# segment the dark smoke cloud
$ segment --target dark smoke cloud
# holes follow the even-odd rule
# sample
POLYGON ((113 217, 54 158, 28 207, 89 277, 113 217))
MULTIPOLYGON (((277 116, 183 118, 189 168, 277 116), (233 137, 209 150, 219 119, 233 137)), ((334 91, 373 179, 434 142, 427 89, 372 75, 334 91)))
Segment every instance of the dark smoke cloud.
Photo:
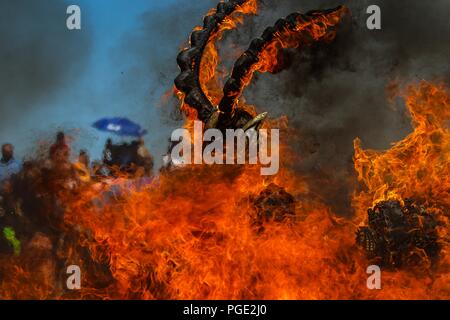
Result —
MULTIPOLYGON (((450 2, 443 0, 428 2, 419 0, 389 1, 317 1, 264 0, 258 17, 252 19, 242 28, 227 37, 222 47, 225 57, 229 47, 246 49, 252 38, 260 36, 266 27, 274 24, 277 19, 295 11, 306 12, 310 10, 331 8, 343 4, 351 8, 352 20, 344 23, 335 42, 329 46, 320 46, 300 51, 287 51, 285 57, 288 62, 287 69, 275 75, 265 74, 256 76, 254 81, 244 94, 248 102, 257 106, 260 111, 269 111, 272 116, 289 115, 290 126, 298 131, 298 136, 289 138, 303 161, 291 164, 309 180, 312 192, 332 205, 337 212, 347 215, 350 211, 349 202, 350 195, 355 186, 352 162, 354 138, 360 137, 367 148, 384 149, 407 135, 411 130, 410 122, 404 106, 399 100, 394 107, 387 102, 386 88, 393 80, 402 83, 416 82, 422 79, 450 81, 450 66, 448 56, 450 48, 450 26, 448 19, 450 12, 450 2), (382 30, 372 32, 366 28, 367 7, 373 4, 380 5, 382 12, 382 30)), ((226 61, 228 69, 233 61, 226 61)))
MULTIPOLYGON (((354 187, 354 172, 352 166, 353 140, 360 136, 365 147, 380 149, 388 148, 391 143, 401 139, 411 131, 409 119, 403 104, 398 102, 395 108, 387 102, 386 87, 394 80, 404 83, 418 81, 422 79, 449 81, 450 73, 448 54, 450 47, 450 25, 447 20, 450 13, 450 2, 445 0, 429 2, 418 0, 399 1, 379 0, 336 1, 316 0, 260 0, 259 16, 247 18, 244 26, 226 35, 221 44, 221 55, 224 59, 222 67, 230 70, 235 60, 248 45, 252 39, 261 35, 264 29, 290 13, 329 8, 344 4, 352 10, 352 19, 343 25, 335 42, 329 46, 320 46, 299 52, 293 51, 286 52, 289 68, 275 75, 257 75, 252 85, 243 93, 248 102, 256 105, 260 111, 270 111, 271 116, 289 115, 291 127, 298 129, 298 137, 289 137, 303 161, 290 164, 309 179, 312 192, 330 203, 338 213, 349 214, 350 195, 354 187), (369 31, 366 27, 367 7, 373 4, 380 5, 382 12, 382 31, 369 31)), ((170 88, 178 71, 175 59, 181 44, 186 42, 193 26, 200 24, 202 16, 211 8, 216 6, 217 1, 193 1, 182 7, 177 3, 162 11, 152 11, 143 15, 141 32, 126 40, 126 48, 132 55, 130 59, 137 62, 129 75, 136 79, 157 83, 156 87, 170 88)), ((172 109, 162 108, 161 118, 174 126, 169 120, 172 109)))
POLYGON ((167 152, 171 130, 182 126, 182 117, 177 107, 178 100, 170 94, 178 69, 176 58, 182 47, 186 44, 190 34, 194 27, 202 23, 202 17, 213 7, 217 5, 217 0, 203 0, 181 5, 179 1, 169 4, 160 5, 142 14, 139 19, 137 28, 123 36, 120 46, 114 50, 112 58, 116 65, 123 65, 126 60, 127 65, 119 82, 118 87, 122 95, 131 98, 133 103, 147 110, 130 110, 143 126, 150 129, 150 133, 146 138, 146 142, 155 158, 156 167, 162 165, 162 156, 167 152))
MULTIPOLYGON (((116 52, 114 59, 120 60, 127 59, 131 66, 124 73, 124 77, 121 83, 121 89, 126 95, 135 92, 136 83, 143 83, 152 98, 159 100, 161 90, 166 91, 173 87, 173 82, 178 72, 176 58, 182 47, 186 45, 193 28, 202 23, 202 17, 213 7, 217 5, 217 0, 205 0, 201 1, 191 1, 182 6, 179 1, 145 12, 141 15, 138 29, 126 34, 123 38, 122 45, 116 52)), ((161 117, 170 122, 170 116, 166 113, 167 108, 161 117)))
POLYGON ((90 45, 90 38, 86 31, 68 31, 66 27, 66 9, 69 4, 64 1, 53 1, 8 0, 0 2, 0 128, 17 121, 22 116, 37 104, 52 96, 71 81, 75 81, 86 62, 90 45))
MULTIPOLYGON (((343 4, 352 10, 352 20, 343 25, 335 42, 331 46, 311 48, 301 52, 291 51, 286 52, 290 68, 275 75, 256 75, 254 83, 243 93, 248 102, 256 105, 260 111, 269 111, 274 118, 285 114, 290 117, 290 127, 298 129, 299 135, 290 139, 303 160, 292 164, 298 172, 310 179, 311 191, 334 206, 335 211, 343 214, 350 213, 349 196, 354 187, 352 163, 353 141, 357 136, 362 139, 365 147, 380 149, 388 148, 391 143, 401 139, 412 130, 403 104, 399 102, 394 107, 387 102, 386 88, 394 79, 403 83, 418 81, 422 79, 449 81, 450 72, 448 60, 450 29, 447 19, 450 12, 450 2, 443 0, 429 2, 418 0, 369 0, 341 1, 329 0, 265 0, 260 2, 260 11, 257 17, 247 18, 245 25, 225 36, 221 46, 221 54, 225 59, 223 66, 229 70, 240 53, 245 50, 252 39, 261 35, 266 27, 274 24, 277 19, 295 11, 304 12, 311 10, 328 8, 343 4), (373 3, 382 8, 382 31, 369 31, 366 27, 366 8, 373 3)), ((218 1, 205 0, 171 4, 163 10, 153 10, 142 15, 140 31, 124 37, 123 49, 118 51, 117 59, 127 59, 132 65, 126 72, 121 87, 126 94, 133 93, 137 83, 148 84, 148 90, 154 99, 159 99, 160 91, 170 89, 178 72, 176 56, 181 46, 188 38, 193 27, 201 23, 203 14, 216 5, 218 1)), ((171 116, 173 109, 166 106, 161 109, 162 129, 169 133, 167 129, 178 125, 171 116)), ((174 99, 169 105, 176 106, 174 99)))

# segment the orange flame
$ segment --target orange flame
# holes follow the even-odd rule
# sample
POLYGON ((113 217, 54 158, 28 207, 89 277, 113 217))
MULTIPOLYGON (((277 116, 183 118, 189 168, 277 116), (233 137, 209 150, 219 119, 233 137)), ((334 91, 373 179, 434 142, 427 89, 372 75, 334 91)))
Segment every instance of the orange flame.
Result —
MULTIPOLYGON (((225 71, 218 72, 217 67, 220 61, 216 42, 222 40, 224 32, 230 30, 236 29, 238 25, 243 23, 244 15, 256 15, 258 7, 257 0, 252 0, 246 2, 240 7, 230 16, 225 19, 215 34, 213 34, 204 51, 202 58, 200 70, 200 82, 202 89, 206 95, 214 105, 218 104, 222 95, 221 82, 224 78, 226 74, 225 71)), ((209 14, 214 14, 214 10, 209 14)))
MULTIPOLYGON (((276 33, 272 40, 266 43, 261 53, 258 57, 258 61, 248 71, 243 80, 243 84, 241 91, 251 83, 254 73, 259 72, 263 73, 268 72, 272 73, 277 70, 280 62, 278 58, 280 50, 290 48, 297 48, 303 45, 310 45, 310 40, 331 42, 336 37, 336 31, 334 28, 349 11, 345 6, 333 12, 326 14, 317 14, 305 20, 301 15, 297 18, 295 29, 291 30, 283 27, 282 31, 276 33)), ((231 95, 240 96, 243 92, 233 92, 231 95)))
MULTIPOLYGON (((50 256, 36 256, 36 247, 45 252, 46 239, 36 239, 21 257, 0 264, 1 272, 12 276, 1 280, 0 295, 4 298, 189 299, 450 299, 450 251, 447 243, 443 248, 439 265, 426 270, 382 271, 382 290, 370 290, 366 287, 368 263, 363 253, 355 245, 355 232, 367 209, 375 202, 394 194, 400 197, 422 197, 431 207, 442 211, 449 206, 448 189, 448 91, 444 87, 423 83, 408 89, 407 104, 416 127, 413 133, 386 152, 363 151, 356 145, 355 165, 368 190, 355 195, 356 222, 337 216, 317 198, 311 197, 303 178, 285 168, 275 177, 269 179, 260 176, 258 168, 251 166, 192 166, 161 174, 151 185, 141 187, 125 179, 105 184, 88 185, 74 194, 64 194, 66 232, 58 251, 58 257, 67 264, 76 264, 92 277, 84 278, 81 291, 67 292, 59 274, 50 272, 59 268, 50 256), (252 201, 271 181, 283 187, 297 199, 295 219, 283 222, 266 222, 262 233, 254 227, 255 208, 252 201)), ((448 217, 441 229, 442 239, 448 239, 448 217)))
MULTIPOLYGON (((417 273, 406 270, 383 272, 382 290, 371 291, 366 287, 368 262, 355 245, 356 226, 365 219, 367 208, 384 199, 413 197, 423 199, 427 205, 444 216, 440 232, 442 239, 449 239, 448 211, 450 203, 449 190, 450 119, 449 94, 445 85, 422 84, 409 87, 406 102, 415 126, 414 132, 385 152, 362 150, 360 140, 355 141, 355 169, 366 190, 355 194, 353 201, 357 216, 352 220, 336 216, 329 207, 309 194, 308 186, 304 179, 284 166, 276 177, 264 178, 256 166, 194 166, 163 173, 149 185, 143 187, 126 179, 87 185, 76 192, 59 195, 64 204, 65 236, 60 239, 57 261, 78 265, 92 277, 83 278, 82 289, 74 293, 65 291, 61 276, 50 271, 58 269, 54 257, 45 255, 48 240, 39 237, 25 250, 26 254, 20 258, 0 257, 0 274, 10 275, 0 280, 0 297, 6 299, 18 298, 179 299, 450 299, 450 252, 448 243, 444 245, 440 264, 432 269, 417 273), (292 221, 265 223, 262 233, 254 227, 255 211, 252 201, 271 181, 283 187, 296 198, 295 217, 292 221), (43 251, 42 256, 37 256, 35 247, 43 251)), ((241 20, 240 14, 255 14, 256 1, 249 1, 238 14, 222 25, 210 42, 203 57, 201 76, 205 92, 215 104, 220 98, 216 71, 218 59, 215 43, 224 31, 235 27, 241 20)), ((298 36, 286 31, 266 47, 260 59, 246 79, 248 85, 254 72, 273 71, 278 62, 274 58, 279 49, 302 44, 298 36)), ((300 24, 297 31, 306 30, 316 39, 335 37, 328 27, 336 24, 342 12, 329 16, 318 16, 310 22, 300 24)), ((281 150, 288 152, 290 144, 287 140, 281 150)))
POLYGON ((410 86, 407 91, 406 105, 411 115, 414 131, 402 141, 395 143, 391 149, 385 152, 379 152, 371 150, 362 150, 360 139, 355 139, 355 168, 361 181, 367 186, 368 191, 356 196, 355 202, 359 208, 367 208, 383 200, 412 198, 428 200, 428 205, 441 205, 448 206, 450 202, 450 134, 449 127, 450 113, 449 94, 444 85, 433 85, 429 83, 423 82, 418 87, 410 86))
MULTIPOLYGON (((199 76, 201 88, 210 101, 216 105, 218 104, 222 95, 222 91, 219 84, 225 75, 224 71, 216 70, 220 61, 217 46, 217 42, 221 40, 225 32, 234 29, 240 24, 242 24, 245 15, 253 15, 257 13, 258 5, 257 0, 249 0, 235 10, 231 15, 226 17, 215 32, 211 36, 203 52, 200 67, 200 72, 199 76)), ((181 103, 180 108, 186 115, 188 120, 184 126, 188 129, 192 129, 194 120, 197 119, 197 111, 184 102, 184 93, 174 87, 174 92, 180 101, 181 103)), ((214 15, 216 11, 215 8, 209 11, 208 16, 214 15)), ((193 31, 201 29, 201 27, 196 27, 193 31)))

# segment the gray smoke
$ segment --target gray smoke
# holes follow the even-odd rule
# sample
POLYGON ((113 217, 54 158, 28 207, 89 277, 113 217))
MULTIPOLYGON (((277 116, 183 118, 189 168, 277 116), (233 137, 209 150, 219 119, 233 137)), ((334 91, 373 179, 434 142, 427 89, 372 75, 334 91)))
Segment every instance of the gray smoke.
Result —
MULTIPOLYGON (((290 127, 296 129, 296 134, 289 134, 290 142, 298 153, 301 160, 290 164, 309 181, 312 193, 326 201, 340 214, 350 213, 349 203, 350 195, 356 185, 352 163, 353 141, 356 137, 362 138, 364 148, 387 149, 390 144, 403 138, 412 130, 404 104, 398 99, 394 105, 387 101, 386 87, 395 81, 401 84, 417 82, 423 79, 431 81, 440 80, 450 82, 450 66, 448 56, 450 48, 450 26, 447 19, 450 13, 450 2, 443 0, 428 2, 417 0, 409 1, 316 1, 265 0, 261 7, 260 15, 252 19, 242 28, 228 36, 222 47, 225 57, 228 47, 245 49, 253 38, 261 35, 265 27, 274 24, 277 19, 295 11, 306 12, 310 10, 332 8, 342 4, 350 8, 352 15, 351 21, 345 21, 335 42, 331 45, 285 51, 286 69, 278 74, 258 74, 244 95, 248 103, 256 105, 259 111, 269 111, 274 118, 286 114, 290 119, 290 127), (377 4, 381 8, 382 30, 371 31, 366 28, 367 6, 377 4)), ((225 63, 230 69, 230 60, 225 63)))
MULTIPOLYGON (((446 81, 450 80, 450 69, 448 60, 450 29, 447 19, 450 13, 450 2, 443 0, 428 2, 418 0, 398 1, 380 0, 366 1, 304 0, 300 1, 284 0, 260 0, 260 10, 258 16, 246 18, 244 25, 226 34, 220 45, 221 56, 224 60, 220 67, 230 71, 234 62, 247 47, 252 39, 261 35, 265 28, 274 24, 276 20, 293 12, 306 12, 310 10, 331 8, 343 4, 349 7, 352 13, 352 19, 344 23, 335 42, 329 46, 319 46, 300 51, 286 51, 287 69, 275 75, 267 74, 257 75, 244 95, 248 102, 257 106, 259 111, 269 111, 272 117, 289 115, 291 128, 296 128, 296 134, 288 137, 302 160, 291 165, 310 182, 312 193, 330 203, 338 213, 349 214, 349 195, 356 186, 352 164, 353 140, 357 137, 362 139, 365 148, 386 149, 392 143, 401 139, 412 130, 404 105, 398 100, 394 106, 387 101, 386 88, 393 80, 403 83, 440 79, 446 81), (373 4, 380 5, 382 12, 382 30, 372 32, 366 28, 367 7, 373 4)), ((170 88, 178 71, 175 59, 180 48, 173 44, 183 44, 188 38, 193 26, 200 24, 202 16, 211 8, 216 6, 217 1, 206 0, 191 2, 187 6, 174 5, 164 12, 149 12, 142 16, 142 30, 131 42, 127 40, 126 47, 133 52, 136 65, 134 76, 151 75, 163 88, 170 88)), ((176 101, 172 100, 161 109, 161 119, 170 127, 178 126, 178 122, 171 121, 174 109, 166 105, 176 106, 176 101)))
POLYGON ((0 1, 0 132, 10 132, 13 127, 20 129, 20 119, 36 105, 47 100, 68 84, 68 80, 75 81, 82 71, 87 59, 90 45, 90 38, 85 31, 69 31, 66 27, 66 9, 69 4, 64 1, 38 1, 14 0, 14 1, 0 1))
MULTIPOLYGON (((292 144, 296 149, 302 161, 290 164, 309 180, 312 192, 332 204, 336 212, 344 214, 349 212, 349 194, 354 188, 352 161, 354 138, 360 137, 367 148, 383 149, 407 135, 412 130, 404 106, 399 100, 392 107, 386 99, 386 87, 394 80, 404 83, 418 81, 422 79, 450 81, 449 51, 450 27, 447 20, 450 13, 450 2, 446 0, 425 1, 417 0, 340 0, 261 0, 259 16, 247 18, 245 24, 234 31, 227 33, 221 45, 221 54, 225 59, 223 66, 229 70, 240 53, 247 48, 252 39, 261 35, 264 29, 290 13, 329 8, 344 4, 352 10, 352 21, 347 21, 341 29, 335 42, 328 46, 318 46, 301 51, 288 50, 285 55, 286 69, 274 75, 266 74, 258 75, 244 94, 248 102, 257 106, 259 111, 269 111, 272 117, 287 115, 290 119, 290 127, 296 129, 296 134, 289 137, 292 144), (371 31, 366 28, 366 7, 372 4, 380 5, 382 12, 382 31, 371 31)), ((65 2, 17 0, 0 2, 0 134, 5 126, 17 125, 20 115, 28 111, 35 103, 44 101, 79 75, 88 57, 90 38, 85 32, 70 32, 65 29, 65 2)), ((111 53, 113 59, 126 59, 129 63, 129 70, 123 70, 123 76, 119 86, 125 96, 133 96, 137 89, 145 87, 149 94, 144 97, 147 104, 130 100, 131 105, 147 105, 160 100, 161 93, 170 89, 178 72, 176 57, 194 27, 202 23, 202 16, 218 4, 216 0, 203 0, 172 4, 162 10, 149 11, 141 16, 140 29, 125 36, 121 47, 111 53)), ((160 107, 159 118, 148 119, 143 125, 149 128, 163 150, 171 129, 180 125, 180 117, 174 112, 176 101, 172 99, 160 107)), ((140 110, 129 110, 136 113, 140 110)))
POLYGON ((118 86, 124 96, 133 97, 133 103, 151 109, 151 117, 142 117, 142 114, 149 114, 148 110, 130 110, 131 113, 136 113, 136 118, 140 115, 140 123, 145 127, 150 129, 150 134, 146 136, 146 140, 155 159, 156 168, 161 165, 162 156, 167 152, 171 131, 182 126, 183 118, 178 109, 178 100, 170 93, 174 85, 173 81, 179 71, 176 61, 177 56, 182 47, 186 45, 193 28, 202 23, 202 16, 218 4, 216 0, 202 0, 182 5, 178 2, 165 5, 161 8, 153 9, 142 14, 138 22, 138 27, 131 32, 124 35, 121 45, 114 52, 113 57, 120 65, 125 58, 130 66, 125 70, 118 86), (146 94, 142 95, 138 92, 140 87, 146 94))

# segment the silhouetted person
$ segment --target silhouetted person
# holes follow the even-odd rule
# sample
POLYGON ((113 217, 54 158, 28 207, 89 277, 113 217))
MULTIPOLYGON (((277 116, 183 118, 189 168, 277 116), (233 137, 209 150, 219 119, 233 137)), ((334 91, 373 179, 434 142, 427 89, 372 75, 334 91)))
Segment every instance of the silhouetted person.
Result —
POLYGON ((63 162, 68 162, 69 160, 70 150, 66 142, 66 140, 64 132, 58 132, 57 134, 55 143, 50 147, 50 153, 49 151, 50 158, 54 163, 55 164, 63 162))
POLYGON ((112 139, 108 138, 105 145, 103 152, 103 163, 108 166, 111 166, 113 163, 113 146, 112 139))
POLYGON ((0 160, 0 184, 7 180, 13 175, 17 174, 21 169, 21 163, 14 159, 14 148, 12 144, 7 143, 2 146, 2 157, 0 160))
POLYGON ((138 142, 138 146, 137 153, 139 160, 139 165, 143 167, 145 172, 146 177, 147 176, 151 176, 154 164, 153 158, 151 154, 145 145, 145 141, 141 137, 138 142))

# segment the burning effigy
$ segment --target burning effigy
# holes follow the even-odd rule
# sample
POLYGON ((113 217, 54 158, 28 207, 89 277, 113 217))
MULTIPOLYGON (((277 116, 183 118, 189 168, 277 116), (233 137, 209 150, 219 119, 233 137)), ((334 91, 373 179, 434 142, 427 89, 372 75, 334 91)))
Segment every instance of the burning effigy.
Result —
MULTIPOLYGON (((36 159, 27 162, 15 177, 3 185, 0 216, 3 237, 0 244, 0 298, 8 299, 450 299, 450 293, 450 92, 446 84, 421 81, 399 91, 409 112, 413 129, 409 135, 386 151, 364 150, 360 139, 354 136, 353 168, 359 182, 352 194, 351 205, 354 212, 344 216, 333 211, 326 201, 312 191, 306 178, 294 170, 283 159, 302 161, 285 138, 280 139, 281 162, 277 175, 261 175, 259 164, 189 164, 169 166, 150 179, 144 180, 153 164, 139 153, 139 141, 131 145, 109 145, 109 156, 99 168, 109 168, 111 180, 99 175, 87 181, 80 180, 66 159, 55 161, 36 159), (377 264, 383 271, 383 290, 370 290, 366 285, 367 267, 377 264), (83 275, 76 291, 66 286, 69 266, 77 266, 83 275)), ((216 72, 220 57, 217 45, 228 30, 237 28, 245 15, 257 14, 257 0, 230 0, 219 4, 191 34, 189 43, 178 55, 177 62, 180 69, 173 91, 185 116, 185 129, 193 132, 196 122, 201 121, 205 129, 215 129, 223 133, 228 129, 267 129, 287 126, 282 118, 276 119, 260 107, 247 104, 242 95, 257 73, 274 73, 285 67, 282 57, 283 49, 331 44, 351 12, 345 7, 291 14, 269 27, 242 53, 225 79, 216 72)), ((66 146, 56 145, 55 157, 65 157, 66 146)))

